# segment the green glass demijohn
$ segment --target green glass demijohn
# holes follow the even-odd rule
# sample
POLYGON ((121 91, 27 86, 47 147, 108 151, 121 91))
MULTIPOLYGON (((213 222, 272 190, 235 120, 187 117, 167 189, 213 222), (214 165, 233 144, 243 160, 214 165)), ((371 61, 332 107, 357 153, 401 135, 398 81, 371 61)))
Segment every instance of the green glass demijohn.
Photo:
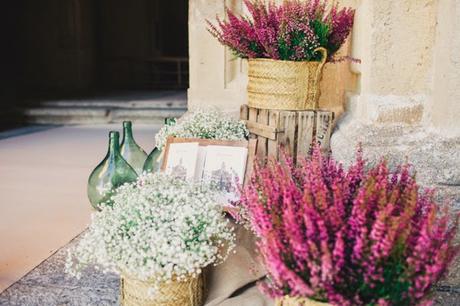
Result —
MULTIPOLYGON (((160 169, 162 162, 163 158, 162 151, 157 147, 155 147, 149 155, 145 161, 143 168, 143 171, 148 172, 158 172, 160 169)), ((173 125, 177 122, 175 118, 165 118, 165 125, 173 125)))
POLYGON ((136 181, 137 175, 135 171, 124 159, 120 154, 119 137, 119 132, 111 131, 109 134, 109 146, 107 154, 103 160, 91 173, 88 180, 87 193, 92 206, 97 210, 101 210, 101 204, 108 201, 116 188, 124 184, 136 181))
POLYGON ((148 156, 145 162, 143 167, 143 171, 148 172, 157 172, 160 170, 162 159, 162 151, 155 147, 152 151, 148 156))
POLYGON ((120 148, 120 152, 122 156, 135 171, 138 175, 142 174, 144 164, 146 160, 147 156, 146 152, 136 143, 133 137, 132 128, 132 121, 123 121, 123 137, 122 142, 120 148))

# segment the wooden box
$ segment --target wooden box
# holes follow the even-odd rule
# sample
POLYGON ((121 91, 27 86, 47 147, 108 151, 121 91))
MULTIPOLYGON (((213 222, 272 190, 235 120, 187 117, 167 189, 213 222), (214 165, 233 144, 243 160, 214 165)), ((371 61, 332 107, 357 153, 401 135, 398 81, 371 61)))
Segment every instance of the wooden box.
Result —
POLYGON ((318 142, 324 153, 330 151, 330 138, 333 126, 334 112, 320 110, 302 111, 291 111, 260 109, 242 105, 240 112, 240 118, 245 121, 252 137, 257 139, 256 157, 260 159, 271 156, 279 158, 281 148, 291 155, 295 162, 298 157, 305 156, 311 151, 313 143, 318 142))

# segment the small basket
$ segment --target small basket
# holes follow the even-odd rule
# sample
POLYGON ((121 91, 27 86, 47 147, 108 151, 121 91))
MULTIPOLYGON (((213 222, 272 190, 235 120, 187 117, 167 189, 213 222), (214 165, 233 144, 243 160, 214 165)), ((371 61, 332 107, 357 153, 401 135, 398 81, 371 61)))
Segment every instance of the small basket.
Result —
POLYGON ((331 305, 332 304, 315 301, 307 298, 299 297, 283 296, 285 297, 280 298, 276 300, 275 306, 333 306, 331 305))
POLYGON ((280 110, 313 110, 318 109, 318 102, 320 94, 320 81, 322 77, 322 71, 327 59, 327 50, 321 47, 314 50, 322 54, 322 61, 290 61, 267 59, 263 58, 249 59, 248 74, 248 84, 247 88, 248 98, 248 106, 257 108, 280 110))
POLYGON ((153 282, 137 280, 124 275, 121 279, 120 290, 120 304, 124 306, 202 306, 204 303, 204 277, 202 273, 198 277, 194 278, 191 277, 186 280, 181 282, 174 280, 168 283, 161 283, 158 288, 152 289, 154 287, 153 282))

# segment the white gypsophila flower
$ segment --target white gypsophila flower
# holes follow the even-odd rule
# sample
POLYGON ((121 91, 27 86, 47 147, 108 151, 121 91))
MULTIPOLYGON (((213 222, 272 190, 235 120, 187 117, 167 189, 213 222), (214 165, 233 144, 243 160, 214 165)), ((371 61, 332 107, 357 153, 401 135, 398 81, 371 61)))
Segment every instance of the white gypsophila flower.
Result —
POLYGON ((111 191, 112 191, 113 187, 111 183, 112 182, 109 182, 101 186, 97 186, 96 188, 97 190, 101 195, 103 197, 107 196, 111 191))
POLYGON ((114 205, 103 207, 102 211, 93 214, 91 225, 80 241, 69 253, 66 264, 66 272, 79 277, 82 269, 92 263, 103 270, 131 276, 141 280, 152 280, 157 283, 175 279, 181 280, 199 275, 205 266, 222 262, 234 247, 235 234, 229 222, 224 216, 221 205, 215 202, 216 194, 212 189, 173 178, 162 173, 150 173, 140 177, 136 183, 124 185, 118 188, 111 199, 114 205))
POLYGON ((244 140, 249 134, 249 133, 243 121, 235 120, 216 110, 206 110, 200 109, 185 115, 174 124, 172 125, 166 125, 156 134, 156 145, 161 151, 166 143, 168 136, 191 138, 216 139, 225 140, 244 140))

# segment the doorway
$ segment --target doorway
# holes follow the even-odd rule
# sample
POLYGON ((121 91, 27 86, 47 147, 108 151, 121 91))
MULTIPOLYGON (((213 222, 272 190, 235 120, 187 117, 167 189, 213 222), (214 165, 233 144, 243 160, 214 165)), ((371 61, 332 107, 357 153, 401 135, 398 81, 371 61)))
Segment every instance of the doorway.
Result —
POLYGON ((159 0, 22 0, 17 10, 18 14, 14 35, 19 42, 15 46, 16 68, 20 72, 16 81, 21 93, 25 98, 36 96, 84 94, 90 92, 118 90, 167 90, 188 88, 188 0, 165 1, 159 0))

